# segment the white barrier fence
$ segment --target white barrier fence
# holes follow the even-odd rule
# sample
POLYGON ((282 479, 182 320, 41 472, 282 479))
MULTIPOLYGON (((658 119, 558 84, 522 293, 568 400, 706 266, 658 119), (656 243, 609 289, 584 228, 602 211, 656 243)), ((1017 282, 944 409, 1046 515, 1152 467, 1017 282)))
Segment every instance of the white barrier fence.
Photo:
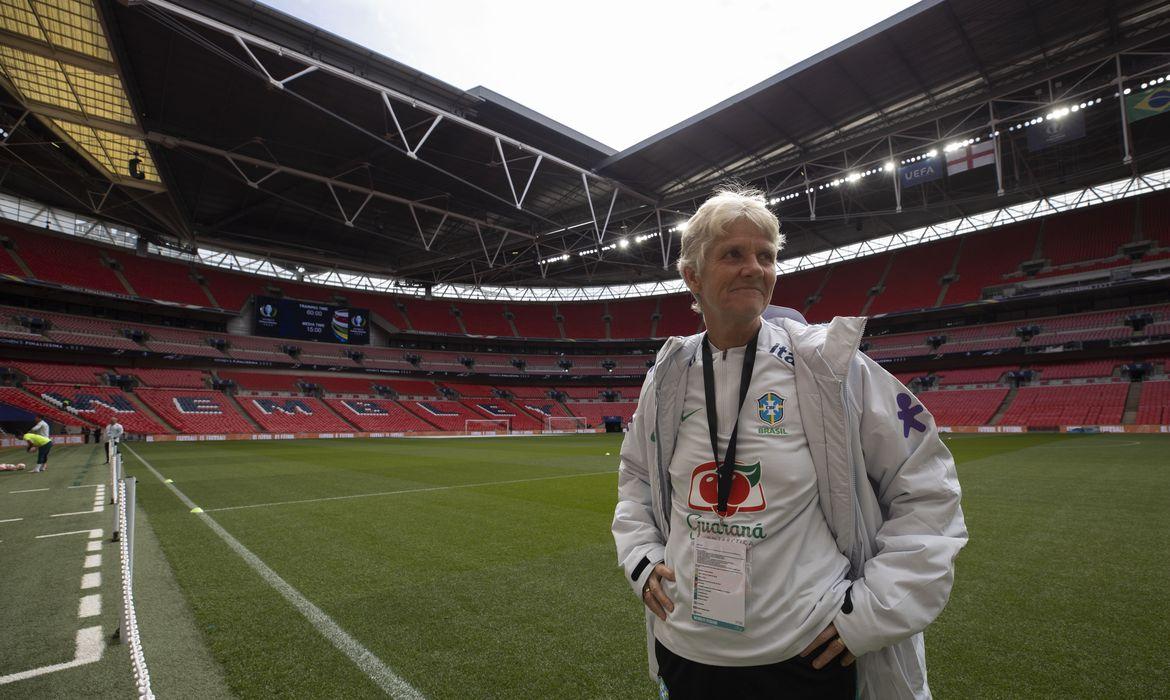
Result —
POLYGON ((134 602, 134 566, 136 478, 123 476, 122 457, 115 443, 111 442, 107 444, 111 478, 114 483, 115 520, 112 540, 119 542, 122 604, 120 627, 115 631, 114 639, 119 642, 127 640, 129 644, 135 686, 139 700, 152 700, 156 697, 153 692, 140 637, 134 602))

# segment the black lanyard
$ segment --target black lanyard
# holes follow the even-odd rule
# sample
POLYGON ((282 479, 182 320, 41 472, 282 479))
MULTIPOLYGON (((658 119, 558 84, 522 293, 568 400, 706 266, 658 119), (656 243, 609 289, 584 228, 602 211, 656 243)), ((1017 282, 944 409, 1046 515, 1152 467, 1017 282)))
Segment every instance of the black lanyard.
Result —
POLYGON ((759 330, 759 328, 745 348, 735 423, 730 435, 724 460, 720 462, 718 452, 718 423, 716 409, 715 386, 712 364, 713 360, 709 342, 706 333, 702 343, 703 376, 707 418, 713 455, 718 470, 718 496, 717 513, 722 514, 727 512, 735 464, 739 416, 748 391, 754 366, 759 330))

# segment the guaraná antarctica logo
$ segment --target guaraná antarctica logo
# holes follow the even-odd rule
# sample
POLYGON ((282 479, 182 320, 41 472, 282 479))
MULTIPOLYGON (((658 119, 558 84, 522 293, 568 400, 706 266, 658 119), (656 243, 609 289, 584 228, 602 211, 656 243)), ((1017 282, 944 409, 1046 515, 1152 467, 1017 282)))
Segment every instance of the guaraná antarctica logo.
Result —
POLYGON ((765 435, 786 435, 786 429, 779 424, 783 421, 785 398, 774 392, 769 392, 758 398, 757 412, 760 419, 766 426, 758 428, 758 434, 765 435))
POLYGON ((755 512, 764 510, 766 506, 761 480, 762 470, 759 462, 747 466, 737 462, 732 477, 731 489, 725 512, 718 512, 718 483, 719 479, 716 462, 711 461, 700 465, 693 470, 691 480, 688 502, 688 506, 693 510, 712 512, 724 517, 730 516, 740 512, 755 512))

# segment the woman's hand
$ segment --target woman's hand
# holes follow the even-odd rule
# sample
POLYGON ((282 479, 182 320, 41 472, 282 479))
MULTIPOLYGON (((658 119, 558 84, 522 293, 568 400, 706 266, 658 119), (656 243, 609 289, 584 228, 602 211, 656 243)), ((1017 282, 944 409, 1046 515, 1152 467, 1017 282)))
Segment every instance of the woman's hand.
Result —
POLYGON ((661 580, 675 581, 675 571, 663 563, 658 563, 653 569, 643 589, 642 595, 643 603, 659 618, 665 622, 669 613, 673 612, 674 608, 673 603, 663 590, 661 580))

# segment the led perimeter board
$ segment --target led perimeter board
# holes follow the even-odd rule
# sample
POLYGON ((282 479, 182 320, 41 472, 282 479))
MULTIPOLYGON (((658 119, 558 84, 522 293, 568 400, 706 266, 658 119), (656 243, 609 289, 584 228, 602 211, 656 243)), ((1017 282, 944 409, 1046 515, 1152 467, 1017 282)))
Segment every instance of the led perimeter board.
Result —
POLYGON ((333 306, 314 302, 258 296, 255 305, 254 329, 256 334, 287 339, 338 343, 354 345, 364 345, 369 343, 369 311, 365 309, 333 306))

